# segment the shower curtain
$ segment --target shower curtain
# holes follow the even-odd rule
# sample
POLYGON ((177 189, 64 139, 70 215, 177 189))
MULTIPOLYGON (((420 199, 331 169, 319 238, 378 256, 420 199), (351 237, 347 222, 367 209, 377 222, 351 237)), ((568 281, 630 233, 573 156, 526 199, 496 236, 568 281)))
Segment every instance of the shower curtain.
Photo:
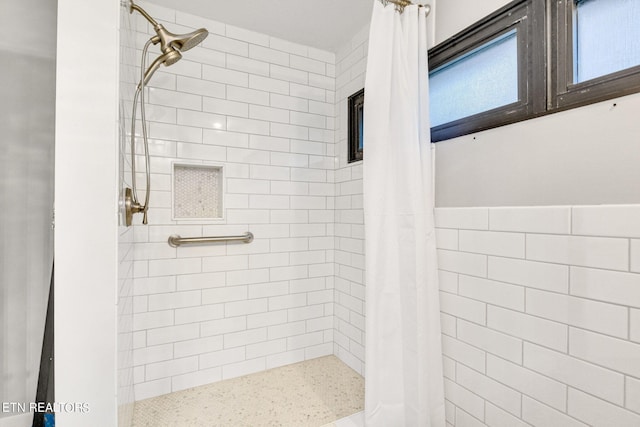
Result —
POLYGON ((408 426, 441 427, 445 425, 439 300, 433 211, 432 177, 428 101, 427 35, 425 10, 414 5, 406 7, 403 13, 396 12, 392 4, 386 6, 375 0, 370 32, 364 107, 364 201, 366 256, 366 353, 365 420, 368 427, 408 426))

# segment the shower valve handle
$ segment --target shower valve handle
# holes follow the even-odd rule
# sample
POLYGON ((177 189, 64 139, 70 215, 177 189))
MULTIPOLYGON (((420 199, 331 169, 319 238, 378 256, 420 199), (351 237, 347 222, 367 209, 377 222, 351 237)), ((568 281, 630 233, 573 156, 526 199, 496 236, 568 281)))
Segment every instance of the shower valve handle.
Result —
POLYGON ((125 221, 127 226, 132 226, 133 214, 143 212, 143 224, 147 225, 147 210, 145 206, 134 200, 133 193, 132 189, 126 187, 125 192, 125 221))

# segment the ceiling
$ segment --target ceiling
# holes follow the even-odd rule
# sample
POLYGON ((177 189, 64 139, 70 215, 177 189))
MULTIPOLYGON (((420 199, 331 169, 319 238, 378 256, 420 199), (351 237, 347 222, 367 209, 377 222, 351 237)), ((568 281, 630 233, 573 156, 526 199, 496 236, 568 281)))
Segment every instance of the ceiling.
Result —
POLYGON ((335 52, 370 21, 374 0, 150 0, 155 4, 243 28, 312 47, 335 52))

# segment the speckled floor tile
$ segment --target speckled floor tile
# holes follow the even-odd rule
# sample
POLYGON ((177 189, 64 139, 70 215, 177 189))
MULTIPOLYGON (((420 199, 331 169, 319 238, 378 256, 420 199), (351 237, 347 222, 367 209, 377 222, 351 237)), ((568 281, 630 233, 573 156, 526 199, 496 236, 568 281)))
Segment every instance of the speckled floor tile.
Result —
POLYGON ((364 416, 364 412, 359 412, 323 426, 321 427, 365 427, 364 416))
POLYGON ((364 379, 334 356, 326 356, 242 377, 227 380, 136 402, 133 423, 134 427, 150 426, 159 427, 258 427, 263 426, 296 427, 319 427, 363 410, 364 404, 364 379))

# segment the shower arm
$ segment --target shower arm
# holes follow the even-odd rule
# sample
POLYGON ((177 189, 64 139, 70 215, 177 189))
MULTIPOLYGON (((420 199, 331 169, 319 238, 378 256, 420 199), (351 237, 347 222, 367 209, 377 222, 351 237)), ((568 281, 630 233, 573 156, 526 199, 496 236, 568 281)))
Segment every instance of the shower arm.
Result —
POLYGON ((158 35, 153 36, 150 41, 153 45, 157 45, 158 43, 162 42, 161 50, 164 53, 174 50, 173 48, 163 42, 166 38, 167 31, 162 24, 160 24, 154 19, 142 8, 134 3, 133 0, 130 0, 130 15, 135 11, 139 12, 153 27, 157 34, 158 35), (160 36, 162 33, 162 37, 160 36))
POLYGON ((130 0, 130 14, 134 12, 135 11, 137 11, 155 27, 159 25, 157 21, 156 21, 143 9, 139 6, 134 4, 133 0, 130 0))

